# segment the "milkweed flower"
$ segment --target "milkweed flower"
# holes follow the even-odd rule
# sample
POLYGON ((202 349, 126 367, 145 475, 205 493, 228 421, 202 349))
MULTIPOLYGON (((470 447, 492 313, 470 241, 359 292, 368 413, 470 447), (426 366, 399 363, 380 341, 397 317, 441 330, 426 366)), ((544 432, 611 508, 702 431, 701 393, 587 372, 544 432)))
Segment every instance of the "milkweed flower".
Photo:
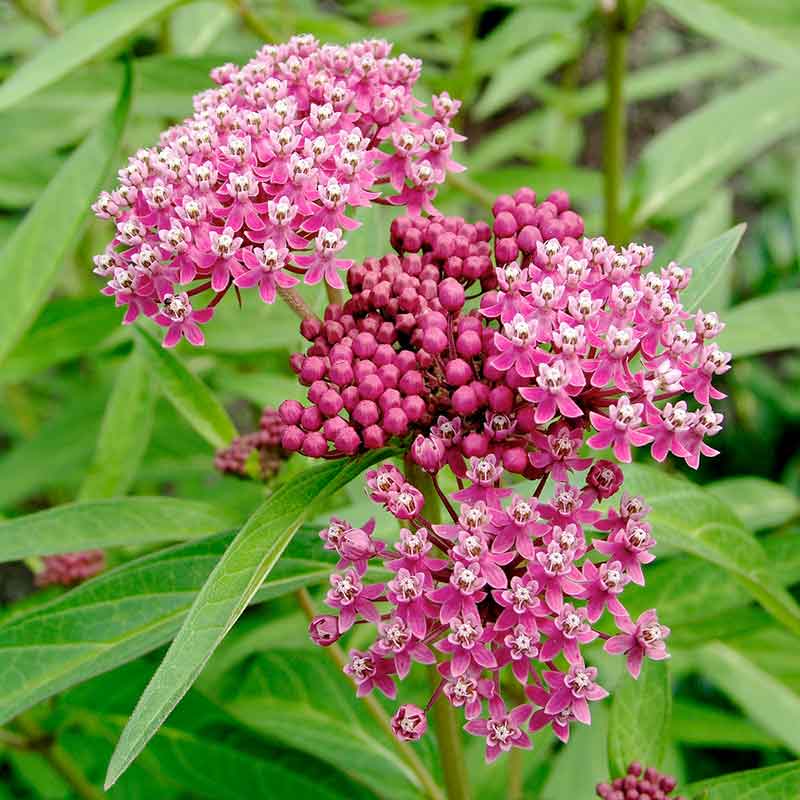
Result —
MULTIPOLYGON (((374 623, 377 637, 366 650, 353 650, 345 671, 356 683, 360 697, 376 689, 391 699, 416 664, 435 665, 441 679, 427 706, 400 705, 392 723, 396 735, 407 742, 422 737, 427 726, 425 716, 436 699, 464 709, 467 732, 486 738, 486 757, 490 762, 513 747, 530 748, 530 732, 551 724, 555 734, 566 741, 573 724, 591 724, 591 704, 608 696, 595 667, 586 664, 583 648, 601 637, 609 653, 626 654, 630 671, 637 677, 643 658, 668 658, 665 641, 670 629, 660 625, 653 610, 632 622, 621 600, 631 579, 618 556, 637 567, 653 559, 650 549, 655 545, 644 517, 644 501, 623 493, 619 508, 596 509, 604 500, 588 483, 563 483, 549 502, 513 493, 501 486, 505 471, 492 454, 470 459, 462 489, 450 495, 446 505, 451 518, 440 525, 427 519, 424 496, 388 463, 366 473, 367 495, 404 524, 398 541, 391 545, 381 540, 373 522, 358 527, 336 518, 319 535, 340 560, 325 601, 332 612, 312 619, 309 631, 314 642, 325 647, 357 624, 374 623), (521 687, 525 702, 510 709, 501 676, 506 668, 521 687), (611 637, 595 627, 606 612, 620 633, 611 637), (370 581, 369 564, 380 565, 391 574, 385 581, 370 581), (588 541, 583 528, 590 526, 615 532, 588 541), (563 652, 567 667, 560 671, 553 660, 563 652), (358 543, 357 563, 349 550, 354 535, 358 543)), ((611 486, 616 494, 622 482, 611 486)))
MULTIPOLYGON (((660 772, 652 767, 644 767, 638 762, 633 762, 628 767, 625 776, 614 779, 611 783, 602 783, 597 785, 596 790, 597 796, 606 800, 652 800, 657 797, 666 800, 673 800, 671 796, 677 785, 677 780, 672 776, 660 772)), ((674 800, 686 800, 685 796, 675 796, 674 800)))
POLYGON ((301 35, 279 45, 266 45, 243 67, 227 63, 210 72, 216 85, 194 97, 194 114, 161 134, 158 146, 138 150, 119 173, 116 189, 102 192, 92 208, 96 215, 113 223, 116 231, 104 253, 94 258, 94 272, 108 280, 103 290, 125 309, 125 325, 144 314, 167 328, 164 346, 173 347, 182 336, 195 346, 205 341, 198 325, 208 323, 216 305, 232 286, 246 290, 257 286, 262 302, 273 303, 278 292, 291 289, 301 279, 309 285, 323 281, 338 289, 352 261, 338 254, 345 249, 347 233, 361 225, 352 212, 379 202, 407 208, 410 214, 433 213, 432 200, 448 172, 463 170, 452 158, 453 143, 463 140, 450 125, 461 104, 445 93, 433 97, 431 113, 425 113, 412 92, 421 74, 421 62, 404 54, 392 57, 390 43, 371 39, 345 46, 321 44, 311 35, 301 35), (201 307, 208 292, 214 296, 201 307))
POLYGON ((53 585, 70 586, 87 580, 102 571, 105 566, 105 553, 101 550, 92 549, 73 553, 43 556, 43 568, 35 577, 36 586, 43 587, 53 585))

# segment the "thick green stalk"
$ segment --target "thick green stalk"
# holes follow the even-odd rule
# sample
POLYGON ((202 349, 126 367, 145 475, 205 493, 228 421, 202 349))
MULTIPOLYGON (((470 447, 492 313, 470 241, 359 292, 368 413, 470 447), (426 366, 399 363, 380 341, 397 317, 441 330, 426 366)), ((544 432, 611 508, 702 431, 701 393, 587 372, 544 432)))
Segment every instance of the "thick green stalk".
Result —
MULTIPOLYGON (((410 745, 399 741, 392 730, 390 718, 384 709, 374 696, 368 694, 362 701, 370 714, 389 737, 398 753, 419 781, 426 795, 431 800, 446 800, 442 790, 437 784, 424 764, 410 745)), ((301 608, 309 620, 313 619, 316 614, 313 601, 307 589, 303 588, 296 592, 296 598, 301 608)), ((340 672, 347 663, 347 659, 342 649, 336 644, 324 648, 340 672)))
POLYGON ((509 753, 508 758, 508 777, 507 796, 508 800, 523 800, 523 768, 524 764, 523 759, 525 751, 519 748, 513 747, 509 753))
POLYGON ((622 208, 626 159, 626 108, 624 94, 627 43, 629 32, 626 28, 622 10, 618 8, 607 15, 606 38, 606 50, 607 54, 606 73, 607 100, 604 130, 604 171, 605 227, 606 238, 613 244, 623 244, 626 231, 622 208))
MULTIPOLYGON (((469 800, 470 796, 469 782, 464 754, 461 724, 452 705, 440 695, 433 704, 430 711, 438 743, 448 800, 469 800)), ((407 457, 405 465, 406 478, 422 492, 425 499, 424 516, 433 523, 440 521, 441 508, 439 498, 430 476, 422 470, 407 457)), ((441 679, 434 666, 430 666, 429 673, 431 690, 436 691, 441 679)))

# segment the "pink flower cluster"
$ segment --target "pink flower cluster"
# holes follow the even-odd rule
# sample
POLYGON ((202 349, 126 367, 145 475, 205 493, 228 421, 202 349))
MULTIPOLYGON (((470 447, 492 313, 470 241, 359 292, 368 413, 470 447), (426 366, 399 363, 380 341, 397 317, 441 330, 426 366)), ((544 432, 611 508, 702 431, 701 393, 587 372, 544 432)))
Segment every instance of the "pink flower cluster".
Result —
POLYGON ((55 585, 69 586, 87 580, 102 571, 105 566, 105 556, 103 551, 95 549, 66 554, 51 555, 43 557, 44 569, 36 575, 36 585, 40 587, 55 585))
POLYGON ((259 430, 236 437, 229 447, 220 450, 215 454, 214 465, 220 472, 244 478, 249 476, 248 467, 252 455, 257 454, 253 466, 262 480, 267 480, 276 475, 287 455, 280 444, 285 426, 275 408, 264 407, 259 422, 259 430))
MULTIPOLYGON (((600 783, 596 788, 597 796, 606 800, 671 800, 670 796, 677 786, 677 780, 672 776, 661 773, 652 767, 643 768, 639 762, 634 762, 627 768, 627 774, 623 777, 615 779, 612 783, 600 783)), ((673 800, 687 800, 682 796, 676 796, 673 800)))
POLYGON ((342 287, 340 272, 353 263, 341 257, 346 234, 361 224, 346 212, 378 202, 406 207, 413 216, 432 209, 431 201, 447 172, 464 169, 452 159, 452 144, 462 139, 450 126, 461 105, 446 93, 432 97, 432 114, 424 114, 413 93, 422 63, 403 54, 393 59, 388 42, 373 39, 344 46, 321 45, 308 34, 281 45, 265 45, 244 68, 228 63, 211 72, 218 86, 195 96, 195 114, 162 134, 159 146, 138 151, 119 173, 119 186, 112 192, 103 192, 92 208, 99 217, 113 220, 117 231, 104 253, 95 257, 95 273, 110 279, 103 291, 127 309, 123 321, 130 324, 142 313, 166 328, 164 344, 172 347, 183 337, 196 346, 205 341, 199 325, 209 321, 218 302, 234 286, 236 290, 257 287, 262 300, 271 304, 280 290, 290 290, 301 278, 309 285, 325 280, 331 287, 342 287), (210 290, 214 295, 204 308, 198 307, 198 296, 210 290), (394 191, 389 197, 380 196, 384 183, 394 191))
POLYGON ((390 464, 367 473, 369 496, 404 524, 399 541, 391 546, 375 537, 373 520, 358 528, 336 518, 320 534, 326 546, 340 557, 325 601, 336 613, 315 618, 310 625, 310 637, 321 646, 329 645, 355 625, 368 622, 377 625, 377 640, 366 650, 352 650, 345 671, 356 682, 358 697, 377 690, 394 699, 397 681, 407 677, 413 662, 436 665, 442 679, 425 709, 407 704, 400 707, 392 720, 395 732, 402 740, 417 740, 426 730, 426 712, 439 697, 465 712, 467 732, 486 738, 486 756, 489 761, 513 747, 530 748, 529 732, 548 726, 565 742, 573 723, 591 724, 590 703, 608 696, 597 682, 597 667, 587 666, 581 648, 601 637, 608 653, 626 653, 629 672, 638 677, 643 658, 667 659, 665 640, 669 633, 651 610, 632 621, 620 599, 627 584, 644 584, 642 565, 652 562, 654 542, 643 499, 623 493, 618 506, 602 512, 595 506, 618 491, 623 480, 617 466, 601 460, 592 465, 582 488, 567 474, 580 465, 566 464, 549 503, 540 500, 543 482, 530 494, 500 487, 504 470, 493 453, 470 459, 462 487, 448 499, 433 474, 432 483, 452 518, 444 525, 426 519, 424 495, 390 464), (513 708, 507 706, 501 675, 506 670, 527 700, 513 708), (366 582, 368 565, 374 559, 393 574, 386 582, 366 582), (607 610, 620 633, 612 637, 595 626, 607 610))
POLYGON ((567 194, 557 191, 539 204, 532 189, 521 189, 513 196, 499 196, 493 207, 493 248, 487 226, 457 218, 395 219, 391 240, 398 253, 351 268, 348 279, 352 296, 342 306, 330 305, 322 323, 307 319, 301 330, 312 343, 305 355, 296 354, 291 363, 308 390, 309 406, 288 402, 279 409, 287 426, 283 446, 316 457, 332 457, 383 446, 391 437, 416 436, 411 455, 425 469, 434 473, 446 463, 462 477, 466 458, 491 454, 509 471, 534 479, 551 473, 558 479, 585 460, 577 454, 586 436, 592 449, 611 448, 619 461, 631 461, 631 448, 650 445, 652 456, 661 462, 670 451, 696 469, 700 456, 717 454, 705 440, 721 430, 722 415, 711 409, 710 400, 725 397, 711 382, 730 368, 730 357, 713 340, 724 327, 715 313, 689 312, 681 304, 680 293, 689 283, 692 271, 673 262, 661 270, 650 270, 653 248, 633 243, 619 250, 601 238, 583 238, 583 220, 570 209, 567 194), (691 410, 682 396, 690 393, 699 407, 691 410))

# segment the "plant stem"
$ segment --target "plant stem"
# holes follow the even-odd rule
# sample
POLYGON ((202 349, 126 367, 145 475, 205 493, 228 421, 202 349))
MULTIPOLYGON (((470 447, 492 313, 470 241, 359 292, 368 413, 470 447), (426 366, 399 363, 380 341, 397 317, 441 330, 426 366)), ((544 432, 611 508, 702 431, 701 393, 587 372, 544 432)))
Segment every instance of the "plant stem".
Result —
POLYGON ((617 8, 606 16, 606 50, 607 54, 606 73, 607 100, 604 130, 604 169, 605 225, 606 238, 613 244, 623 244, 625 225, 621 209, 626 161, 626 108, 624 94, 624 85, 628 34, 621 10, 617 8))
POLYGON ((106 796, 101 790, 88 781, 83 772, 66 751, 55 741, 29 716, 23 714, 16 719, 16 723, 32 741, 35 750, 43 756, 54 770, 60 774, 73 790, 77 796, 85 800, 103 800, 106 796))
POLYGON ((274 34, 261 18, 254 12, 250 5, 249 0, 230 0, 232 6, 239 15, 246 27, 250 29, 254 34, 268 43, 274 43, 276 40, 274 34))
POLYGON ((447 183, 453 187, 487 207, 491 208, 494 201, 494 195, 489 190, 467 177, 462 173, 448 173, 447 178, 447 183))
MULTIPOLYGON (((367 695, 362 701, 373 718, 389 737, 400 756, 417 778, 425 793, 432 800, 446 800, 441 788, 437 785, 429 771, 413 749, 409 745, 399 741, 392 730, 390 719, 386 712, 373 695, 367 695)), ((301 588, 295 595, 299 605, 309 620, 313 619, 316 614, 313 601, 307 589, 301 588)), ((340 672, 348 662, 343 650, 336 643, 325 649, 340 672)))
POLYGON ((327 298, 329 304, 335 304, 340 306, 344 303, 344 298, 342 289, 335 288, 331 286, 326 282, 325 286, 327 298))
POLYGON ((298 292, 293 288, 286 288, 278 286, 277 291, 280 296, 294 313, 301 319, 318 319, 317 316, 298 292))
POLYGON ((508 758, 508 779, 507 796, 508 800, 523 800, 523 755, 525 751, 514 746, 509 753, 508 758))
POLYGON ((38 7, 34 8, 30 7, 24 0, 12 0, 12 5, 22 14, 39 24, 46 32, 49 36, 56 37, 62 34, 63 30, 55 15, 55 10, 50 0, 40 0, 38 7))
MULTIPOLYGON (((433 704, 430 711, 439 746, 440 756, 447 792, 448 800, 470 800, 470 789, 463 749, 461 726, 453 706, 445 699, 439 698, 433 704)), ((439 499, 434 483, 430 476, 415 464, 407 455, 405 461, 405 477, 422 492, 425 500, 425 512, 428 519, 433 523, 439 522, 441 517, 439 499)), ((440 683, 440 676, 434 665, 428 668, 431 689, 436 692, 440 683)))

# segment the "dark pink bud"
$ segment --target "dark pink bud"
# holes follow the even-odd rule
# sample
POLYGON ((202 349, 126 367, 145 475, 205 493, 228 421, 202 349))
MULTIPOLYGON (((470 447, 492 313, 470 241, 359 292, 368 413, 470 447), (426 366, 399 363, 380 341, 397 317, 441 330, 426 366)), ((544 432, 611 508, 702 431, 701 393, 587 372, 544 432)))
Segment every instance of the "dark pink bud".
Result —
POLYGON ((288 399, 283 401, 279 407, 279 411, 282 421, 288 425, 297 425, 302 415, 303 407, 298 401, 288 399))
POLYGON ((443 307, 452 313, 460 311, 464 304, 465 300, 465 295, 463 286, 455 279, 451 277, 446 279, 439 285, 438 297, 443 307))
POLYGON ((344 407, 348 412, 352 412, 356 405, 360 401, 360 396, 358 390, 355 386, 348 386, 341 393, 344 407))
POLYGON ((479 278, 485 273, 487 266, 486 260, 480 256, 471 255, 463 260, 462 268, 461 272, 462 276, 471 280, 475 280, 479 278))
POLYGON ((560 214, 559 219, 563 224, 565 228, 565 236, 577 239, 584 235, 584 222, 581 216, 573 211, 569 210, 560 214))
POLYGON ((328 390, 328 386, 324 381, 320 380, 313 382, 307 394, 309 400, 313 403, 317 404, 324 393, 328 390))
POLYGON ((393 364, 386 364, 378 368, 378 376, 384 388, 394 388, 397 386, 400 376, 400 370, 393 364))
POLYGON ((337 450, 343 454, 350 455, 356 453, 361 445, 361 439, 353 428, 348 425, 340 430, 335 437, 334 443, 337 450))
POLYGON ((393 363, 395 356, 395 352, 389 343, 382 343, 377 347, 372 359, 376 366, 379 367, 393 363))
POLYGON ((382 382, 378 375, 367 375, 358 385, 360 397, 367 400, 377 400, 382 394, 385 388, 382 382))
POLYGON ((328 389, 323 394, 318 402, 318 408, 325 417, 335 417, 343 409, 343 402, 340 394, 335 389, 328 389))
POLYGON ((439 312, 433 311, 429 311, 423 315, 420 321, 420 327, 424 330, 431 328, 438 328, 444 331, 447 331, 447 318, 439 312))
POLYGON ((476 411, 479 407, 478 400, 473 389, 469 386, 460 386, 454 393, 452 397, 452 405, 455 412, 461 416, 468 416, 476 411))
POLYGON ((330 615, 322 615, 314 618, 309 625, 309 635, 313 642, 318 646, 327 647, 335 643, 340 637, 338 621, 337 617, 330 615))
POLYGON ((323 378, 326 370, 323 358, 317 356, 313 356, 305 359, 300 372, 300 381, 306 385, 309 385, 315 381, 323 378))
POLYGON ((495 253, 496 259, 499 265, 503 265, 515 261, 519 253, 519 249, 516 239, 510 238, 499 239, 495 241, 495 253))
POLYGON ((380 413, 376 403, 370 400, 360 400, 352 411, 351 416, 359 425, 366 427, 377 422, 380 417, 380 413))
POLYGON ((559 213, 567 211, 570 206, 570 199, 568 193, 563 190, 556 190, 548 195, 547 201, 553 204, 559 213))
POLYGON ((323 434, 328 441, 334 442, 338 432, 348 425, 342 417, 334 416, 324 422, 322 430, 323 434))
POLYGON ((544 240, 539 228, 532 225, 526 225, 519 233, 517 237, 517 243, 520 249, 523 253, 530 254, 536 252, 536 243, 544 240))
POLYGON ((510 414, 513 409, 514 401, 514 392, 506 386, 497 386, 490 391, 488 402, 491 409, 497 413, 510 414))
POLYGON ((385 390, 378 401, 380 407, 384 414, 391 408, 399 407, 401 405, 402 399, 400 392, 393 388, 390 388, 385 390))
POLYGON ((445 332, 438 328, 429 328, 423 332, 422 347, 426 352, 436 355, 447 349, 448 345, 448 339, 445 332))
POLYGON ((479 407, 487 405, 489 401, 490 390, 486 383, 479 381, 471 381, 470 386, 475 394, 479 407))
POLYGON ((304 409, 301 416, 300 425, 305 431, 317 431, 321 428, 323 421, 322 414, 317 406, 311 406, 304 409))
POLYGON ((403 238, 402 250, 408 253, 416 253, 421 249, 423 242, 422 232, 417 229, 410 229, 403 238))
POLYGON ((504 238, 513 236, 517 231, 517 221, 513 213, 509 210, 500 212, 496 217, 493 227, 493 232, 497 238, 504 238))
POLYGON ((311 318, 304 318, 300 325, 300 331, 302 336, 307 340, 312 341, 321 334, 322 328, 322 322, 315 317, 311 318))
POLYGON ((623 482, 623 474, 619 466, 612 462, 607 460, 598 460, 592 466, 587 475, 587 485, 593 489, 601 499, 605 499, 615 494, 619 489, 623 482))
MULTIPOLYGON (((499 216, 502 212, 512 212, 516 204, 514 198, 508 194, 502 194, 497 197, 492 207, 492 212, 495 217, 499 216)), ((477 228, 481 223, 476 223, 477 228)))
POLYGON ((533 225, 536 218, 536 211, 533 205, 528 203, 519 203, 516 207, 513 213, 518 227, 520 229, 527 225, 533 225))
POLYGON ((395 365, 397 366, 401 373, 403 373, 413 369, 416 367, 416 357, 414 353, 408 350, 402 350, 396 354, 394 360, 395 365))
POLYGON ((305 438, 305 434, 300 428, 295 425, 289 425, 284 430, 281 439, 281 445, 283 449, 289 452, 295 452, 299 451, 305 438))
POLYGON ((421 394, 425 389, 424 380, 422 374, 416 370, 412 370, 401 375, 398 385, 399 390, 406 395, 421 394))
MULTIPOLYGON (((406 434, 408 430, 408 418, 402 407, 395 406, 390 408, 385 413, 383 421, 383 427, 390 435, 397 436, 402 436, 406 434)), ((394 390, 387 390, 387 392, 394 390)))
POLYGON ((482 457, 488 453, 489 437, 484 434, 478 433, 470 433, 462 439, 461 449, 465 456, 470 457, 482 457))
POLYGON ((318 458, 323 456, 327 452, 328 446, 326 439, 321 433, 315 432, 307 434, 300 450, 303 455, 314 458, 318 458))
POLYGON ((462 386, 470 382, 473 377, 473 371, 469 364, 462 359, 455 359, 447 362, 445 369, 445 377, 448 383, 452 386, 462 386))
POLYGON ((420 739, 425 733, 427 729, 427 719, 424 711, 416 705, 410 704, 404 704, 398 708, 391 720, 392 729, 396 737, 402 741, 415 741, 420 739))
POLYGON ((356 382, 359 383, 364 380, 368 376, 377 373, 377 366, 370 360, 358 360, 354 366, 354 377, 356 382))
POLYGON ((528 204, 535 205, 536 201, 536 193, 531 187, 522 187, 514 193, 513 198, 517 204, 528 204))
POLYGON ((472 331, 465 331, 459 335, 456 341, 456 349, 459 354, 466 358, 471 358, 477 356, 482 351, 482 343, 480 335, 472 331))
POLYGON ((522 447, 512 447, 506 449, 503 453, 502 459, 504 468, 509 471, 518 474, 522 474, 528 466, 528 456, 526 450, 522 447))
POLYGON ((383 447, 386 441, 386 436, 384 430, 376 423, 365 428, 362 434, 364 444, 367 449, 377 449, 383 447))
POLYGON ((402 402, 402 408, 409 421, 414 422, 420 420, 425 413, 426 409, 425 401, 419 395, 411 395, 404 398, 402 402))
POLYGON ((378 344, 373 334, 368 332, 361 332, 355 338, 352 347, 353 351, 358 358, 367 359, 372 357, 378 345, 378 344))
POLYGON ((553 238, 560 240, 564 238, 566 231, 564 223, 559 219, 554 218, 543 220, 539 225, 543 238, 546 240, 553 238))
POLYGON ((343 337, 345 332, 342 324, 338 321, 328 320, 323 325, 323 334, 326 340, 330 344, 334 344, 340 341, 343 337))
POLYGON ((329 376, 332 382, 341 387, 351 384, 354 378, 354 372, 351 364, 344 361, 338 361, 332 364, 329 372, 329 376))

